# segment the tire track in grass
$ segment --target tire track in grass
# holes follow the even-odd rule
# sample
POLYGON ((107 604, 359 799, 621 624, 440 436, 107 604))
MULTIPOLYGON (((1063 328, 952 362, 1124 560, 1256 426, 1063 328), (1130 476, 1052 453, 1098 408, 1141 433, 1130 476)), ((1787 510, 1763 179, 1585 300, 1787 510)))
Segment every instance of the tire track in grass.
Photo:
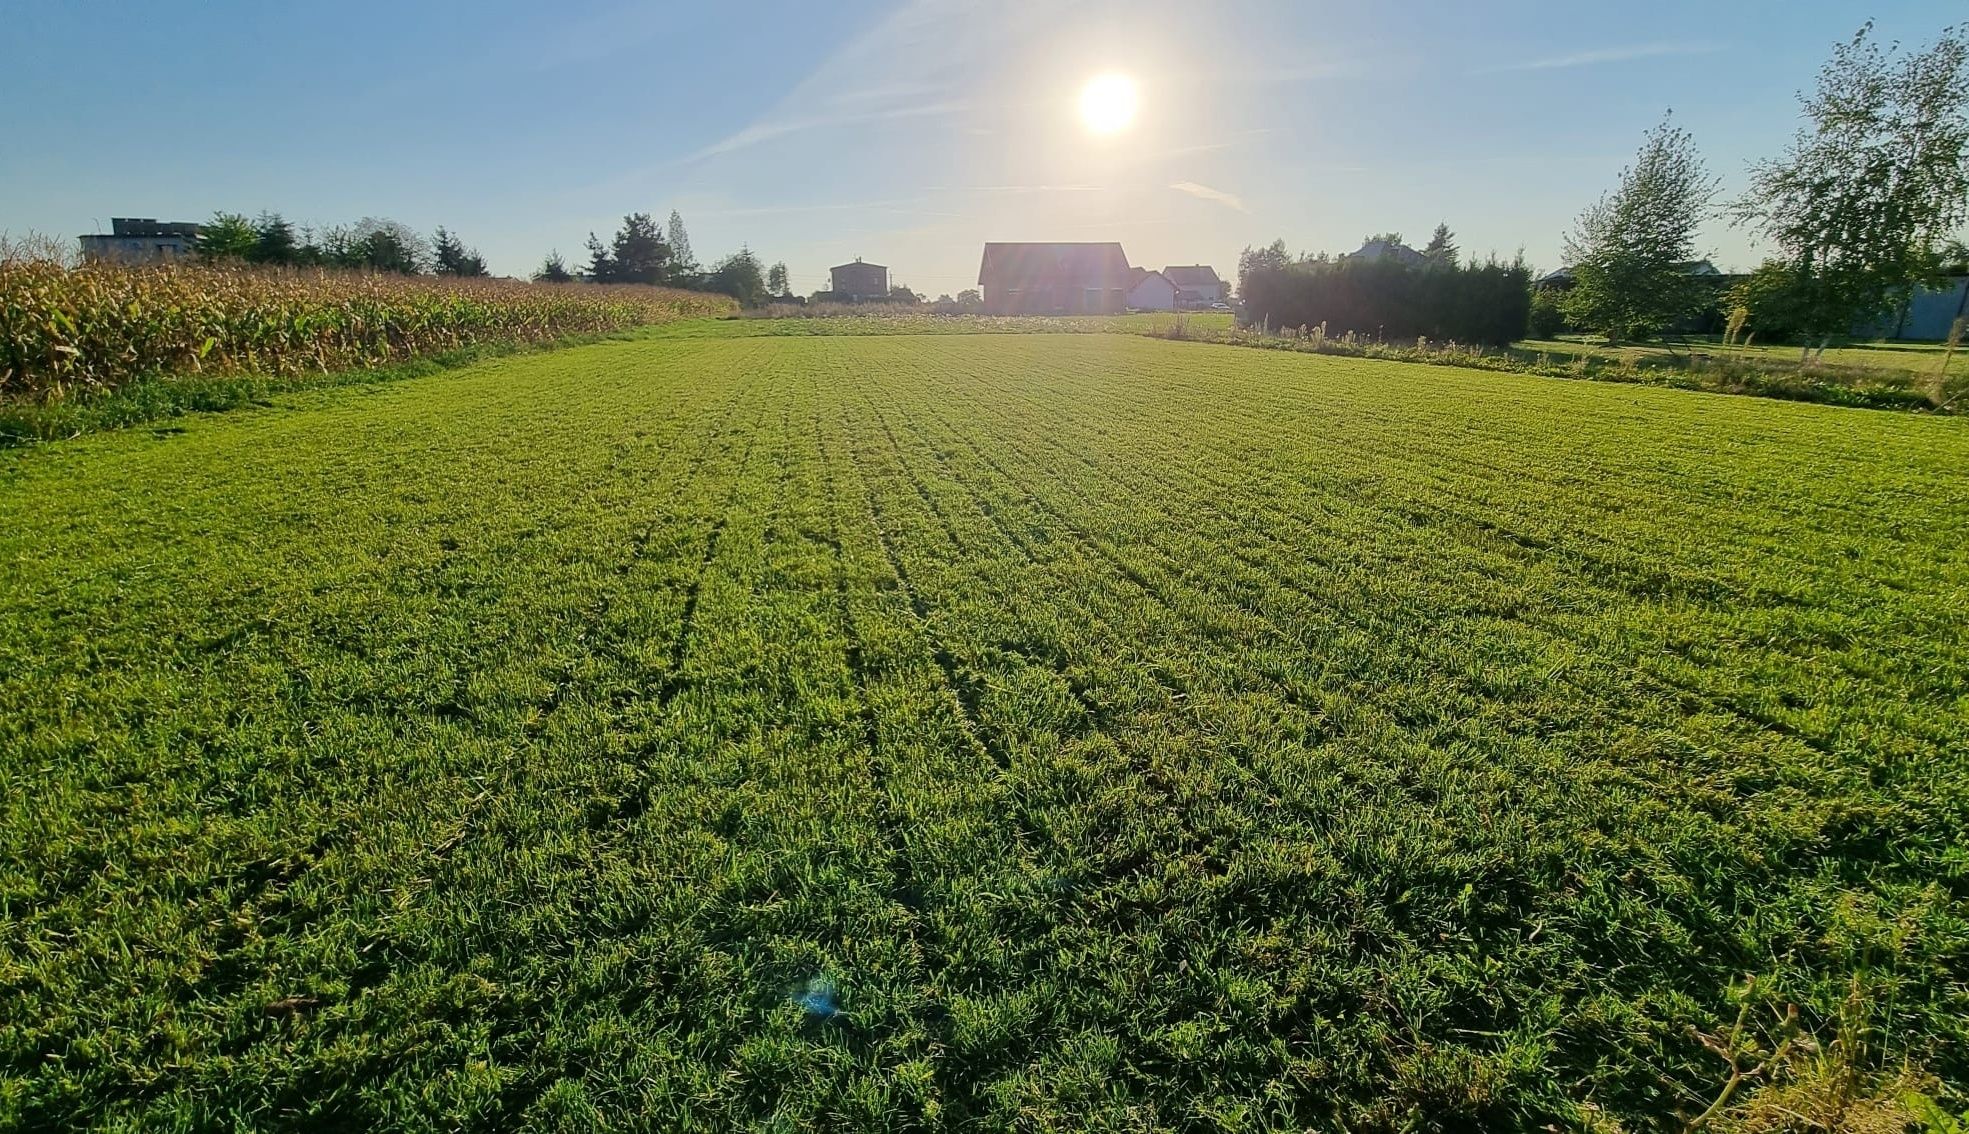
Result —
MULTIPOLYGON (((1124 489, 1124 494, 1122 494, 1122 498, 1128 498, 1129 494, 1124 489)), ((1029 495, 1032 491, 1032 487, 1031 489, 1029 485, 1026 489, 1029 495)), ((1005 473, 1002 471, 1002 467, 1000 467, 1000 473, 1005 473)), ((959 476, 959 478, 963 478, 963 476, 959 476)), ((1002 431, 999 432, 1002 433, 1002 431)), ((1048 436, 1051 437, 1051 435, 1048 436)), ((1085 459, 1085 457, 1082 458, 1085 459)), ((1123 487, 1126 488, 1126 486, 1123 487)))
MULTIPOLYGON (((1745 725, 1738 731, 1753 736, 1759 728, 1783 736, 1819 753, 1823 759, 1843 763, 1826 740, 1757 707, 1722 697, 1647 665, 1637 676, 1644 677, 1642 693, 1657 692, 1662 688, 1675 690, 1692 702, 1720 716, 1739 719, 1745 725), (1659 687, 1653 691, 1646 688, 1649 683, 1659 687)), ((1559 625, 1544 620, 1520 617, 1514 623, 1547 642, 1563 643, 1573 655, 1599 658, 1598 650, 1559 625)), ((1046 442, 1084 463, 1096 475, 1113 481, 1129 493, 1139 492, 1139 486, 1129 484, 1114 470, 1068 449, 1056 437, 1046 442)), ((1276 571, 1277 565, 1252 556, 1249 551, 1234 541, 1225 543, 1233 556, 1262 571, 1276 571)), ((1278 525, 1298 527, 1305 523, 1298 515, 1273 505, 1258 504, 1278 525)), ((1487 549, 1482 545, 1464 540, 1459 545, 1465 559, 1480 559, 1487 549)), ((1251 538, 1286 547, 1272 531, 1252 530, 1251 538)), ((1207 498, 1185 498, 1196 508, 1216 513, 1207 498)), ((1131 470, 1158 482, 1165 491, 1173 490, 1169 481, 1137 469, 1131 470)), ((1221 493, 1231 493, 1238 487, 1219 481, 1213 485, 1221 493)), ((1296 583, 1293 587, 1311 598, 1317 597, 1296 583)), ((1130 568, 1117 559, 1117 566, 1126 573, 1130 568)), ((1588 693, 1603 694, 1601 689, 1583 689, 1588 693)), ((1293 544, 1289 550, 1303 550, 1293 544)), ((1225 523, 1236 525, 1227 517, 1225 523)))
MULTIPOLYGON (((979 482, 976 478, 967 476, 952 470, 949 474, 953 480, 975 487, 979 482)), ((1056 520, 1072 529, 1077 529, 1078 525, 1063 513, 1055 511, 1052 514, 1056 520)), ((1015 484, 1020 483, 1019 479, 1013 476, 1001 465, 995 465, 996 471, 1004 478, 1015 484)), ((1025 484, 1023 491, 1030 497, 1043 501, 1043 495, 1030 484, 1025 484)), ((1178 609, 1180 604, 1165 601, 1164 606, 1172 611, 1178 609)), ((993 510, 987 505, 982 507, 988 514, 993 510)), ((1135 576, 1135 581, 1141 582, 1140 576, 1135 576)), ((927 445, 934 451, 935 445, 927 445)), ((991 461, 987 454, 986 461, 991 461)))

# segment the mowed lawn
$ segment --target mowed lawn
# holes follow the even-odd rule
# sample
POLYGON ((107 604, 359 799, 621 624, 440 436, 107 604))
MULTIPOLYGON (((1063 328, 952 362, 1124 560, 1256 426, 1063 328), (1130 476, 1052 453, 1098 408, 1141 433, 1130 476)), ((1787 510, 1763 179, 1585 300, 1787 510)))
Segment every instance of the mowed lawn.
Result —
POLYGON ((1675 1129, 1720 1093, 1730 1071, 1703 1035, 1773 1042, 1789 1005, 1827 1048, 1964 1087, 1969 1070, 1969 421, 1102 335, 673 338, 599 345, 0 454, 0 1127, 463 1129, 1573 1129, 1675 1129))

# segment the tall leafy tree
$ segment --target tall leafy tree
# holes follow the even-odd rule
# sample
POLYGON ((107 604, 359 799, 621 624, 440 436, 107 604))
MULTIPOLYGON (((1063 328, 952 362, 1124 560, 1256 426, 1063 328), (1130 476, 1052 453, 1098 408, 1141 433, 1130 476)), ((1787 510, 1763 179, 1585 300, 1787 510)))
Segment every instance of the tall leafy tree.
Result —
POLYGON ((1239 289, 1240 295, 1247 292, 1246 280, 1256 273, 1283 271, 1292 261, 1284 240, 1280 238, 1261 248, 1246 247, 1240 255, 1238 265, 1239 289))
POLYGON ((1708 213, 1720 183, 1708 175, 1690 135, 1665 119, 1647 134, 1634 163, 1622 172, 1619 186, 1582 213, 1565 243, 1575 283, 1562 304, 1566 315, 1575 325, 1602 333, 1610 341, 1647 338, 1660 333, 1699 308, 1705 296, 1703 285, 1689 273, 1698 227, 1708 213))
POLYGON ((432 245, 434 269, 437 274, 468 277, 482 277, 488 274, 484 262, 474 249, 468 249, 457 236, 440 225, 433 234, 432 245))
POLYGON ((788 294, 789 287, 788 272, 785 262, 776 262, 768 270, 766 276, 766 289, 772 296, 782 296, 788 294))
POLYGON ((243 214, 215 212, 211 220, 201 226, 197 242, 197 254, 204 258, 217 260, 226 259, 246 260, 252 256, 258 242, 258 233, 253 222, 243 214))
POLYGON ((763 268, 758 257, 746 247, 728 256, 712 267, 705 279, 706 290, 717 292, 732 296, 745 306, 758 306, 768 297, 763 268))
POLYGON ((673 278, 680 282, 699 273, 700 267, 694 257, 689 236, 680 213, 674 208, 669 217, 667 228, 667 239, 671 254, 671 270, 673 278))
POLYGON ((1969 218, 1969 24, 1948 28, 1928 49, 1908 54, 1872 41, 1870 22, 1836 50, 1819 74, 1816 91, 1801 97, 1806 122, 1782 156, 1753 166, 1751 189, 1733 206, 1736 216, 1775 244, 1777 270, 1761 293, 1765 308, 1781 311, 1807 340, 1806 350, 1884 316, 1916 286, 1938 271, 1943 242, 1969 218))
POLYGON ((1454 267, 1458 264, 1459 249, 1454 240, 1454 235, 1445 222, 1440 222, 1436 227, 1430 240, 1423 250, 1424 258, 1430 266, 1454 267))
POLYGON ((558 250, 552 250, 532 278, 537 282, 560 283, 571 282, 574 278, 558 250))

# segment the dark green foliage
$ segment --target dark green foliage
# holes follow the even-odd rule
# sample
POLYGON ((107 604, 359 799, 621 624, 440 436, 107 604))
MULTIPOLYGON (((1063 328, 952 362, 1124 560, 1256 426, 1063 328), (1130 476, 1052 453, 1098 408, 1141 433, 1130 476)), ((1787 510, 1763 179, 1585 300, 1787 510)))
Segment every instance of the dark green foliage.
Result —
POLYGON ((1732 308, 1740 306, 1748 312, 1746 331, 1767 342, 1787 340, 1809 333, 1816 321, 1815 314, 1827 301, 1821 290, 1823 279, 1792 264, 1780 261, 1766 261, 1732 288, 1724 301, 1732 308))
POLYGON ((1534 339, 1549 339, 1569 329, 1561 301, 1563 293, 1550 289, 1536 289, 1531 292, 1528 319, 1528 336, 1534 339))
POLYGON ((328 263, 336 266, 407 275, 422 274, 426 266, 423 250, 424 242, 418 234, 400 222, 385 218, 365 217, 351 228, 332 227, 326 234, 323 253, 328 263))
POLYGON ((1699 312, 1714 292, 1688 270, 1697 257, 1694 240, 1719 184, 1707 174, 1690 136, 1664 118, 1646 137, 1634 164, 1622 171, 1620 185, 1581 215, 1565 243, 1574 282, 1561 301, 1568 320, 1576 326, 1604 335, 1611 343, 1656 337, 1699 312))
POLYGON ((211 219, 201 227, 197 243, 198 255, 209 260, 249 260, 258 244, 258 233, 252 221, 243 214, 215 212, 211 219))
POLYGON ((886 302, 893 304, 913 305, 922 303, 925 297, 903 284, 895 284, 888 294, 886 302))
POLYGON ((301 247, 292 224, 277 212, 262 213, 255 224, 254 247, 246 258, 251 262, 273 265, 294 265, 302 260, 301 247))
POLYGON ((746 248, 723 259, 704 275, 700 284, 700 289, 730 296, 746 307, 755 307, 764 303, 771 293, 767 290, 763 269, 758 257, 746 248))
POLYGON ((783 297, 789 295, 789 283, 787 265, 783 261, 774 263, 766 274, 766 290, 773 297, 783 297))
POLYGON ((623 223, 610 244, 605 245, 591 232, 587 242, 590 258, 587 274, 589 282, 659 284, 669 282, 673 273, 670 247, 664 242, 651 216, 645 212, 625 215, 623 223))
POLYGON ((1524 336, 1529 310, 1529 270, 1521 263, 1459 266, 1444 264, 1405 265, 1394 259, 1288 260, 1282 242, 1255 252, 1248 248, 1240 264, 1239 292, 1248 323, 1276 328, 1325 327, 1326 335, 1336 338, 1349 333, 1376 339, 1409 340, 1421 337, 1471 344, 1507 344, 1524 336))
POLYGON ((555 250, 550 252, 540 268, 532 278, 537 282, 560 283, 572 282, 574 277, 567 267, 560 253, 555 250))
POLYGON ((1429 242, 1421 252, 1430 266, 1445 267, 1456 267, 1460 253, 1454 240, 1454 235, 1444 221, 1436 227, 1429 242))
POLYGON ((1871 23, 1835 51, 1802 109, 1810 124, 1800 131, 1782 157, 1754 166, 1752 189, 1735 205, 1739 219, 1759 229, 1779 250, 1790 277, 1782 296, 1787 317, 1798 332, 1819 342, 1851 333, 1891 311, 1913 288, 1937 275, 1948 241, 1969 215, 1969 24, 1950 28, 1928 49, 1906 56, 1870 40, 1871 23))
POLYGON ((432 239, 433 265, 436 274, 466 277, 481 277, 489 275, 484 262, 474 249, 468 249, 456 236, 441 226, 436 229, 432 239))
POLYGON ((1107 336, 872 336, 618 342, 362 391, 291 395, 277 408, 47 446, 0 459, 0 895, 0 1128, 1022 1130, 1681 1130, 1728 1076, 1701 1037, 1794 1003, 1808 1029, 1865 1028, 1879 1063, 1969 1079, 1969 902, 1960 885, 1969 661, 1958 633, 1969 450, 1960 422, 1107 336))

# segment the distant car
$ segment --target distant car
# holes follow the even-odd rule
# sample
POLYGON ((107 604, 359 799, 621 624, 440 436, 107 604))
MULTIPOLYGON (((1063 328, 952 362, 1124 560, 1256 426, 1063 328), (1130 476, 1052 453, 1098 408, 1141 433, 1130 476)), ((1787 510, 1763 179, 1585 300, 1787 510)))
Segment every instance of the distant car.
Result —
POLYGON ((1216 311, 1224 311, 1228 312, 1232 309, 1229 304, 1222 302, 1210 303, 1210 309, 1216 311))

